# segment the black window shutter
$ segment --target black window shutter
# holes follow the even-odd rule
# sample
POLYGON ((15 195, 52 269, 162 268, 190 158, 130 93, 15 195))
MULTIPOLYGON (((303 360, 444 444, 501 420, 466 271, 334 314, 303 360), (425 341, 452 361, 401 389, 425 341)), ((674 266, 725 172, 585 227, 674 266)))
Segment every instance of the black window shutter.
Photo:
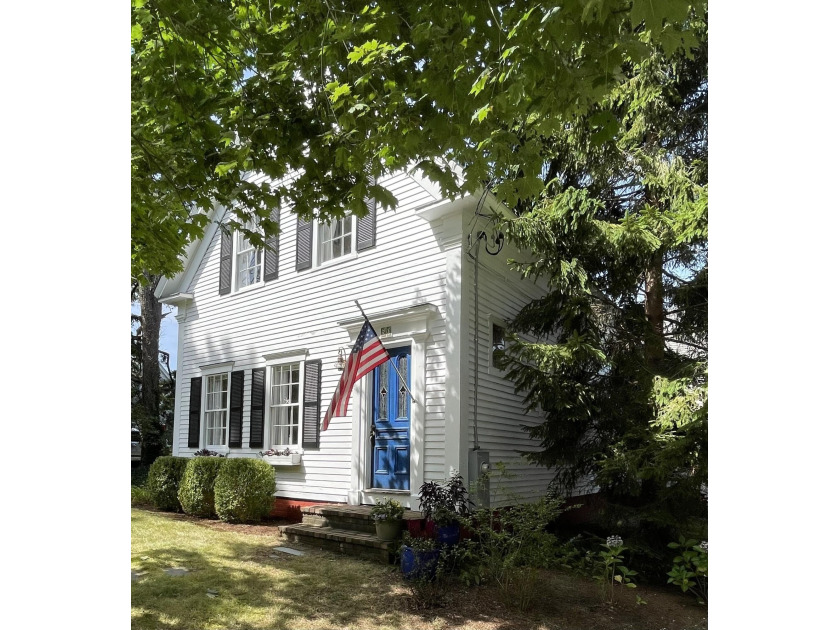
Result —
POLYGON ((374 247, 376 243, 376 201, 372 198, 367 198, 366 202, 368 214, 361 218, 357 219, 356 250, 361 251, 374 247))
POLYGON ((319 448, 320 428, 320 386, 321 360, 305 361, 304 368, 303 426, 302 448, 319 448))
POLYGON ((264 414, 265 392, 265 368, 255 368, 252 370, 251 389, 250 430, 250 435, 249 446, 252 448, 262 448, 264 437, 264 414))
POLYGON ((193 377, 190 382, 190 390, 188 430, 188 447, 193 448, 198 448, 199 444, 201 413, 202 381, 202 377, 193 377))
MULTIPOLYGON (((266 239, 266 246, 264 256, 264 270, 265 268, 264 278, 266 282, 277 279, 279 275, 278 270, 279 238, 279 234, 266 239)), ((279 205, 271 211, 271 222, 275 225, 279 225, 280 211, 279 205)))
POLYGON ((219 295, 229 294, 231 290, 232 260, 232 233, 225 225, 220 226, 221 234, 220 268, 219 285, 219 295))
POLYGON ((297 228, 296 251, 296 269, 298 271, 311 268, 312 264, 313 221, 306 221, 299 218, 297 228))
POLYGON ((231 372, 230 399, 230 416, 228 446, 231 447, 241 448, 242 444, 242 427, 244 384, 244 370, 231 372))

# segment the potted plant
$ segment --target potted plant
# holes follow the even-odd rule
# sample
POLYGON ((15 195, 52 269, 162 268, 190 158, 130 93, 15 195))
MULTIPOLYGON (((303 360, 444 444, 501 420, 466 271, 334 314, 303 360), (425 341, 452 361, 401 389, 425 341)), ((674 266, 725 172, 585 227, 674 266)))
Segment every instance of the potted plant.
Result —
POLYGON ((434 579, 440 554, 436 541, 432 538, 422 537, 412 537, 406 532, 404 536, 404 543, 400 550, 400 565, 403 576, 408 579, 434 579))
POLYGON ((458 543, 460 530, 459 516, 466 516, 469 511, 469 499, 460 474, 455 474, 442 485, 434 481, 425 482, 419 490, 420 508, 428 522, 433 522, 438 542, 450 545, 458 543))
POLYGON ((375 523, 377 537, 381 540, 388 542, 396 540, 399 536, 402 529, 404 508, 398 501, 391 499, 384 501, 377 499, 376 503, 371 510, 371 516, 375 523))

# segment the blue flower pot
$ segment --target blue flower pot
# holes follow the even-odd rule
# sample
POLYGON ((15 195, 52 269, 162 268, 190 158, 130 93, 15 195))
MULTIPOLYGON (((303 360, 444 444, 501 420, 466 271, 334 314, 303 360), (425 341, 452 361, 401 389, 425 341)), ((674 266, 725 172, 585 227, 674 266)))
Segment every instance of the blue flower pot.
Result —
POLYGON ((460 534, 460 526, 457 524, 442 527, 440 526, 436 527, 437 533, 436 538, 438 542, 444 545, 454 545, 458 543, 460 534))
POLYGON ((404 546, 401 549, 401 573, 408 579, 426 578, 431 579, 434 577, 440 553, 440 550, 434 550, 415 552, 413 548, 404 546))

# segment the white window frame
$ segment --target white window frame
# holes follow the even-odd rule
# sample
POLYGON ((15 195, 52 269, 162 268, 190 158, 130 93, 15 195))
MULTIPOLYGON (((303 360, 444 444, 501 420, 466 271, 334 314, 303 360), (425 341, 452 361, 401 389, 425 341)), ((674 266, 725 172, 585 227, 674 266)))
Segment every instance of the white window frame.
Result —
MULTIPOLYGON (((314 250, 315 254, 314 258, 318 267, 328 266, 357 258, 358 254, 356 247, 357 235, 357 216, 347 213, 342 221, 349 218, 351 223, 350 240, 350 251, 344 253, 337 257, 324 260, 324 253, 321 232, 325 227, 331 225, 331 221, 319 222, 315 222, 313 231, 314 235, 314 250)), ((347 234, 342 234, 343 239, 347 234)))
MULTIPOLYGON (((244 232, 234 229, 232 232, 232 254, 231 285, 232 293, 237 293, 263 286, 265 282, 265 253, 264 248, 256 248, 252 247, 245 237, 244 232), (259 279, 244 286, 240 286, 240 262, 239 264, 240 253, 244 253, 252 250, 256 251, 258 260, 257 267, 259 271, 259 279), (239 250, 240 241, 243 241, 250 248, 247 250, 239 250)), ((253 221, 249 221, 245 226, 252 231, 259 231, 253 221)))
MULTIPOLYGON (((505 371, 498 368, 494 365, 493 356, 495 345, 494 347, 493 329, 494 325, 502 328, 503 334, 507 334, 508 326, 501 318, 490 314, 487 319, 488 323, 488 373, 501 376, 505 375, 505 371)), ((505 349, 507 349, 507 344, 505 341, 505 349)))
POLYGON ((275 448, 279 450, 287 448, 294 452, 303 453, 302 443, 303 433, 303 402, 304 396, 305 362, 308 352, 304 350, 295 350, 289 352, 279 353, 264 356, 265 360, 267 387, 264 418, 266 419, 264 433, 264 444, 268 445, 267 448, 275 448), (272 414, 272 397, 274 369, 280 369, 290 366, 297 366, 299 375, 298 392, 298 438, 296 444, 273 444, 272 435, 274 424, 272 414))
POLYGON ((230 421, 230 402, 231 398, 230 393, 232 368, 235 364, 232 362, 223 363, 200 367, 202 379, 202 390, 200 436, 199 443, 203 445, 202 448, 206 448, 224 454, 229 453, 230 421), (207 404, 207 399, 209 392, 209 383, 210 379, 219 376, 227 376, 227 398, 226 415, 225 444, 213 444, 209 443, 208 438, 207 415, 208 411, 207 404))

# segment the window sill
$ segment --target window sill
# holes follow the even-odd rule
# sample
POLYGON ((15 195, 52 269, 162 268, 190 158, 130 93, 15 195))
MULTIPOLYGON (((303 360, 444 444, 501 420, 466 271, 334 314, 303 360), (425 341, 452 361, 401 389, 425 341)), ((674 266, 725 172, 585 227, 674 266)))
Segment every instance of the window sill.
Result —
POLYGON ((232 288, 230 295, 236 295, 245 293, 265 286, 265 281, 261 279, 261 281, 246 285, 240 288, 232 288))
POLYGON ((335 265, 339 265, 356 259, 360 256, 355 250, 350 253, 325 261, 319 261, 318 265, 313 265, 313 267, 319 269, 328 268, 335 265))
POLYGON ((289 455, 262 456, 262 459, 273 466, 297 466, 301 464, 302 455, 298 453, 293 453, 289 455))

